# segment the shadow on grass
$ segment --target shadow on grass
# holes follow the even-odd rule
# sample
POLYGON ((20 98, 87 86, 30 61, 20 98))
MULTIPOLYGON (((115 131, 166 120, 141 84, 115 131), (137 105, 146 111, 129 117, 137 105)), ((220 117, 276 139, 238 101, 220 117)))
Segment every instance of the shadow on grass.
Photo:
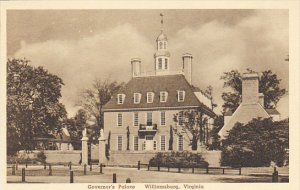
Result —
MULTIPOLYGON (((272 177, 270 176, 262 176, 260 177, 253 177, 237 178, 219 178, 220 182, 229 183, 272 183, 272 177)), ((282 183, 288 183, 289 181, 289 177, 279 177, 279 182, 282 183)))

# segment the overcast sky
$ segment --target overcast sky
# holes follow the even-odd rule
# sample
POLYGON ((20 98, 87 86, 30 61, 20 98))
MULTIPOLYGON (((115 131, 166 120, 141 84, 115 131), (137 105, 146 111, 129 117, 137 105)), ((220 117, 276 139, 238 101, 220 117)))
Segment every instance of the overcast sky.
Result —
MULTIPOLYGON (((151 71, 154 66, 155 41, 160 32, 160 13, 164 13, 164 29, 169 41, 169 50, 171 54, 170 65, 170 70, 179 70, 181 66, 181 57, 183 53, 191 53, 193 57, 193 84, 203 89, 210 85, 214 88, 214 97, 218 106, 217 113, 220 113, 222 104, 221 93, 230 89, 223 89, 223 81, 219 80, 223 72, 236 69, 243 73, 247 67, 259 72, 270 69, 282 79, 281 85, 288 90, 288 63, 284 61, 288 54, 288 10, 282 10, 46 10, 9 10, 7 18, 7 44, 9 58, 21 58, 26 57, 35 66, 42 66, 62 78, 65 84, 62 91, 62 102, 66 107, 70 117, 79 109, 75 106, 80 90, 91 85, 92 81, 97 78, 102 79, 109 77, 114 80, 127 82, 130 78, 130 58, 141 57, 143 70, 151 71)), ((288 114, 288 96, 286 96, 278 103, 278 109, 285 118, 288 114)))

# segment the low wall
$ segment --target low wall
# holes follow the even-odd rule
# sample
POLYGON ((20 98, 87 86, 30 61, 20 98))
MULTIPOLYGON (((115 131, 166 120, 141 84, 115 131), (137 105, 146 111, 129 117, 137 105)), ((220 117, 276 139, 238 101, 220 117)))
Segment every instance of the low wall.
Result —
POLYGON ((45 150, 44 152, 47 158, 46 157, 46 162, 49 163, 65 163, 63 164, 70 162, 75 165, 79 165, 79 163, 81 159, 81 150, 65 151, 45 150))
MULTIPOLYGON (((109 165, 118 166, 136 166, 138 161, 140 161, 144 164, 148 164, 150 159, 154 157, 155 156, 157 152, 139 152, 121 151, 123 152, 117 151, 111 151, 110 153, 110 157, 105 164, 109 165)), ((220 167, 220 165, 221 151, 204 151, 206 152, 201 152, 201 154, 205 160, 209 163, 209 166, 214 167, 220 167)))
POLYGON ((122 151, 124 152, 116 151, 111 151, 109 160, 105 163, 108 165, 119 166, 137 166, 138 161, 141 161, 142 164, 148 164, 150 159, 156 155, 156 152, 128 152, 122 151))

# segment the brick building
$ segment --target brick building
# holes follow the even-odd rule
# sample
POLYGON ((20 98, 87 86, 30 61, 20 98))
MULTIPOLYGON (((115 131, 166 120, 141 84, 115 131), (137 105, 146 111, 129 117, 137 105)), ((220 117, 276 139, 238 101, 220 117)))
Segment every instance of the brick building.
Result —
MULTIPOLYGON (((126 84, 124 88, 119 90, 104 107, 104 135, 110 146, 110 155, 119 154, 122 152, 132 152, 139 153, 164 151, 168 151, 170 136, 170 126, 181 125, 183 117, 179 115, 179 122, 175 123, 173 118, 175 114, 181 111, 191 109, 200 108, 208 119, 205 132, 209 133, 213 123, 213 119, 215 115, 211 108, 211 99, 198 88, 193 86, 192 79, 192 55, 187 53, 182 55, 182 69, 179 71, 171 71, 172 63, 170 54, 168 50, 168 41, 167 37, 162 30, 156 40, 157 50, 154 55, 154 71, 146 73, 141 72, 142 64, 141 60, 138 58, 131 59, 131 63, 132 79, 126 84)), ((185 134, 179 135, 173 134, 173 151, 191 150, 190 141, 185 134)), ((208 138, 208 133, 205 138, 208 138)))

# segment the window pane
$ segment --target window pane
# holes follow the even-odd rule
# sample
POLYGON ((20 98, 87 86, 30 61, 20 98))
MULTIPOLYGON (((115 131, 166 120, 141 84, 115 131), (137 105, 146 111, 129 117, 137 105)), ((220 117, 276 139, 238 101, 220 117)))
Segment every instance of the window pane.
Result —
POLYGON ((134 151, 138 151, 138 136, 134 136, 134 151))
POLYGON ((148 126, 152 125, 152 112, 147 112, 147 124, 148 126))
POLYGON ((159 63, 158 64, 159 69, 161 70, 162 68, 162 59, 160 57, 158 60, 159 63))
POLYGON ((178 123, 179 125, 183 125, 183 118, 184 120, 183 116, 183 112, 181 110, 178 115, 178 123))
POLYGON ((165 69, 168 69, 168 59, 165 59, 165 69))
POLYGON ((166 122, 165 124, 165 112, 163 110, 161 113, 161 125, 164 126, 165 126, 166 122))
POLYGON ((117 142, 118 150, 121 151, 122 149, 122 136, 118 136, 117 138, 117 142))
POLYGON ((156 150, 157 149, 157 145, 156 141, 153 141, 153 150, 156 150))
POLYGON ((165 151, 165 136, 163 136, 165 135, 161 136, 161 151, 165 151))
POLYGON ((118 119, 117 117, 118 122, 118 126, 122 126, 122 113, 118 113, 118 119))
POLYGON ((138 112, 134 112, 134 126, 138 126, 139 124, 139 119, 138 112))
POLYGON ((178 149, 179 151, 183 151, 183 137, 181 134, 178 138, 178 149))

